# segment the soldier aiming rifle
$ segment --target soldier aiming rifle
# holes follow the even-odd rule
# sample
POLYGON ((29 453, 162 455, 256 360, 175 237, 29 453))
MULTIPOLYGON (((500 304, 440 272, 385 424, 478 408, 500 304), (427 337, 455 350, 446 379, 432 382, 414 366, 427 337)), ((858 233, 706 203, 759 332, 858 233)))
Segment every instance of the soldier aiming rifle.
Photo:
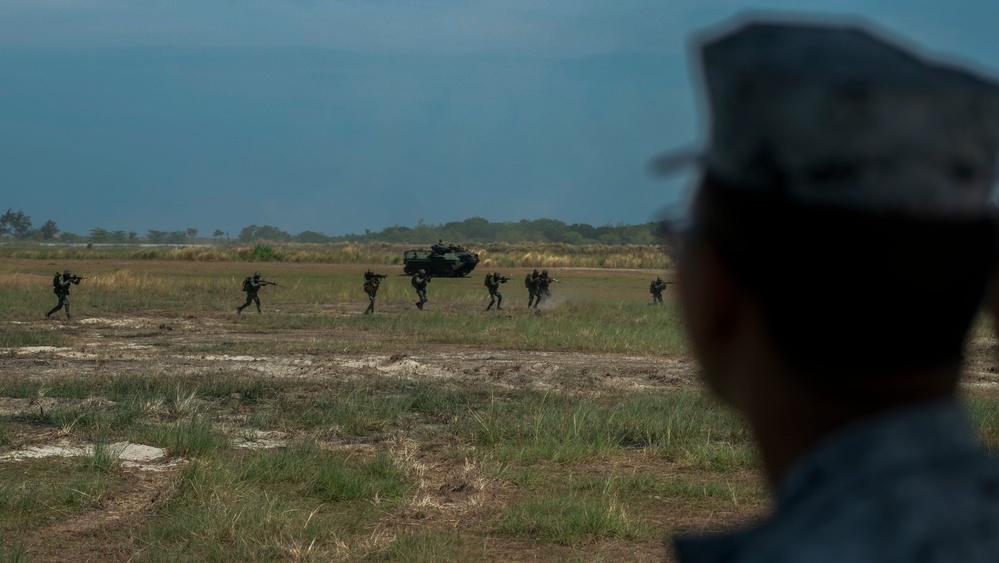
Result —
POLYGON ((424 269, 420 269, 411 279, 411 284, 415 289, 419 299, 416 305, 422 311, 424 304, 428 301, 427 296, 426 289, 432 278, 424 269))
POLYGON ((488 289, 491 300, 485 310, 488 312, 495 303, 497 310, 501 310, 502 296, 499 291, 499 284, 508 282, 509 278, 501 276, 498 272, 485 275, 485 285, 488 289))
POLYGON ((535 281, 536 293, 536 300, 534 306, 536 310, 542 301, 551 297, 549 287, 551 283, 559 283, 559 280, 550 277, 547 269, 544 269, 535 281))
POLYGON ((662 294, 667 285, 674 283, 664 281, 661 276, 660 276, 650 284, 649 290, 653 297, 653 305, 662 305, 663 303, 662 294))
POLYGON ((368 269, 364 274, 364 283, 363 288, 369 299, 369 305, 364 314, 373 314, 376 295, 380 285, 381 280, 387 278, 387 275, 375 274, 372 270, 368 269))
POLYGON ((249 276, 243 280, 242 287, 242 291, 246 292, 247 296, 246 302, 242 305, 236 308, 237 315, 240 315, 243 309, 253 303, 255 303, 258 313, 261 314, 261 307, 259 298, 257 294, 260 288, 267 285, 272 285, 280 287, 278 283, 262 279, 260 272, 255 272, 253 276, 249 276))
POLYGON ((79 285, 80 281, 87 278, 77 276, 72 274, 71 270, 67 269, 61 274, 57 272, 53 279, 53 291, 59 300, 57 306, 52 309, 45 314, 45 320, 50 319, 52 314, 65 307, 67 320, 71 318, 69 298, 70 290, 70 285, 79 285))

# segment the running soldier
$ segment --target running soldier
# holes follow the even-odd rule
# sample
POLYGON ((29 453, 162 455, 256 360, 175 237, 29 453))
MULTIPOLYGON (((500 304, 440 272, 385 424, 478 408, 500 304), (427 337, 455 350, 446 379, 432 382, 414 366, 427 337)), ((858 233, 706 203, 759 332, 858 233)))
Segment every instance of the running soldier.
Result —
POLYGON ((662 294, 667 285, 674 283, 672 282, 665 282, 660 275, 655 281, 651 282, 649 290, 653 297, 653 305, 662 305, 663 303, 662 294))
POLYGON ((45 320, 50 319, 52 314, 65 307, 66 319, 71 319, 69 297, 71 284, 78 285, 83 278, 72 275, 71 270, 67 269, 62 274, 56 273, 53 279, 53 291, 59 300, 57 306, 45 314, 45 320))
POLYGON ((236 312, 239 316, 243 309, 247 307, 252 303, 255 303, 259 315, 261 312, 261 307, 258 292, 260 288, 266 285, 279 285, 261 278, 261 274, 259 271, 254 273, 252 277, 248 277, 243 280, 242 287, 242 291, 246 292, 247 296, 246 302, 242 306, 237 307, 236 312))
POLYGON ((509 278, 503 277, 497 272, 485 275, 485 285, 488 289, 491 300, 485 310, 488 312, 495 303, 497 310, 501 310, 502 296, 499 291, 499 284, 508 282, 509 278))
POLYGON ((428 301, 427 296, 426 289, 431 280, 431 276, 427 275, 424 269, 420 269, 411 279, 411 283, 417 293, 419 300, 415 305, 421 310, 423 310, 424 304, 428 301))
POLYGON ((539 271, 535 268, 532 273, 525 276, 525 286, 529 293, 529 297, 528 308, 531 308, 538 296, 537 291, 537 279, 539 275, 539 271))
POLYGON ((541 302, 551 297, 549 289, 550 283, 557 283, 560 281, 549 276, 548 269, 544 269, 536 280, 536 301, 534 307, 537 309, 541 302))
POLYGON ((369 305, 364 314, 373 314, 376 295, 380 285, 381 280, 388 277, 387 275, 376 274, 369 268, 364 274, 364 283, 363 288, 369 299, 369 305))

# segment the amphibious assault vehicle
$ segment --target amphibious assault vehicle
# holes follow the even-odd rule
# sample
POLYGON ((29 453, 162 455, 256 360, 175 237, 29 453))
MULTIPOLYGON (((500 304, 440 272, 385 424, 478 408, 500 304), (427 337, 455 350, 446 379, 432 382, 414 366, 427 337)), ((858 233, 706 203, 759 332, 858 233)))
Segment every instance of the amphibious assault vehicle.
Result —
POLYGON ((479 260, 478 254, 470 251, 466 248, 456 245, 440 242, 432 246, 430 250, 422 249, 407 250, 403 254, 404 270, 406 274, 416 274, 421 268, 433 277, 462 277, 468 275, 475 267, 479 260))

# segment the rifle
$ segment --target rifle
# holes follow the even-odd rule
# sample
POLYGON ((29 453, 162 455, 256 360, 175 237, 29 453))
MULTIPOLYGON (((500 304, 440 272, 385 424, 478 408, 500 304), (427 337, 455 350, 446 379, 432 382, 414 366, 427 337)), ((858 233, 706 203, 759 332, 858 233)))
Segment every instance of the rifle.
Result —
POLYGON ((270 281, 265 280, 261 280, 258 282, 261 286, 272 285, 280 287, 282 287, 278 283, 270 281))
POLYGON ((72 276, 68 279, 75 280, 82 280, 87 279, 89 278, 78 276, 72 276))
POLYGON ((505 283, 509 281, 511 279, 507 277, 501 277, 496 280, 501 283, 505 283))

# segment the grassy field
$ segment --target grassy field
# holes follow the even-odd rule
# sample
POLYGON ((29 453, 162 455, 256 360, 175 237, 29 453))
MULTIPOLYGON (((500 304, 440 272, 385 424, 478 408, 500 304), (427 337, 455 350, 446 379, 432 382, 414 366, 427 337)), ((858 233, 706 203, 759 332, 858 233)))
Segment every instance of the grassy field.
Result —
MULTIPOLYGON (((768 511, 767 492, 757 473, 758 458, 744 424, 701 390, 669 291, 666 307, 649 306, 648 282, 662 271, 554 269, 553 300, 538 311, 527 310, 522 267, 500 270, 514 279, 504 288, 506 311, 482 311, 488 300, 479 272, 467 279, 432 281, 428 311, 417 312, 408 279, 388 266, 372 266, 387 274, 374 317, 360 314, 368 303, 359 286, 365 264, 198 262, 167 260, 79 260, 71 262, 14 258, 0 264, 0 457, 43 448, 74 448, 77 455, 0 460, 0 561, 114 560, 153 561, 256 561, 663 560, 669 557, 662 540, 677 531, 736 526, 768 511), (42 314, 54 304, 50 276, 65 266, 88 278, 72 292, 75 321, 43 321, 42 314), (262 290, 264 315, 232 313, 242 299, 239 280, 256 269, 283 285, 262 290), (164 453, 156 461, 135 465, 124 456, 125 443, 146 445, 164 453)), ((994 338, 983 323, 970 343, 966 395, 983 439, 992 450, 999 447, 994 338)))

